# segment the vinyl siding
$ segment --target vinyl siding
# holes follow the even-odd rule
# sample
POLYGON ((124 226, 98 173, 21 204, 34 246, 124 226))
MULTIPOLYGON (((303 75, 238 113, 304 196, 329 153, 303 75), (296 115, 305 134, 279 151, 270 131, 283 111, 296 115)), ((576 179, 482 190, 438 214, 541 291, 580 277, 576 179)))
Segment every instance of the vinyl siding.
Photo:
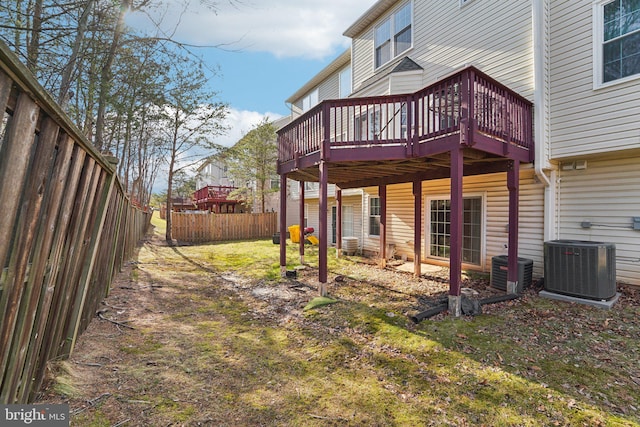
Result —
POLYGON ((551 104, 550 157, 556 160, 583 155, 593 155, 640 148, 640 123, 637 118, 640 114, 640 80, 629 81, 594 90, 593 83, 593 2, 584 0, 572 2, 551 0, 551 25, 550 82, 551 104))
POLYGON ((403 94, 416 92, 424 87, 422 72, 415 72, 395 73, 390 76, 389 81, 389 94, 403 94))
MULTIPOLYGON (((343 206, 351 206, 353 214, 353 237, 358 237, 358 247, 361 248, 363 240, 363 232, 362 213, 362 199, 361 194, 351 196, 343 196, 342 202, 343 206)), ((330 209, 328 221, 328 224, 331 224, 331 207, 330 209)), ((338 206, 335 202, 329 206, 338 206)))
POLYGON ((339 99, 339 71, 331 75, 323 81, 315 88, 296 100, 292 104, 294 112, 295 110, 299 115, 302 111, 303 99, 316 89, 318 90, 318 102, 329 99, 339 99))
MULTIPOLYGON (((423 85, 432 83, 467 63, 471 63, 517 92, 531 99, 533 94, 533 59, 531 5, 529 0, 512 0, 506 8, 502 2, 474 1, 460 10, 458 1, 442 0, 427 2, 414 1, 413 48, 401 55, 410 57, 424 68, 423 85)), ((373 27, 388 15, 384 16, 352 40, 354 90, 362 90, 362 84, 376 72, 382 73, 385 67, 374 71, 373 27)))
POLYGON ((319 102, 329 99, 337 99, 340 97, 339 88, 339 71, 333 74, 319 85, 319 102))
MULTIPOLYGON (((508 241, 508 191, 506 187, 506 173, 469 177, 464 178, 464 196, 482 195, 485 208, 484 221, 485 238, 483 242, 483 264, 480 269, 489 273, 493 256, 506 254, 505 246, 508 241)), ((519 256, 534 260, 534 277, 540 277, 543 273, 542 255, 543 243, 543 187, 534 178, 533 169, 521 170, 519 218, 519 256)), ((413 258, 413 206, 412 183, 388 186, 387 191, 388 204, 387 211, 388 230, 387 235, 387 243, 395 245, 397 255, 413 258)), ((450 188, 450 180, 423 181, 423 198, 422 215, 423 231, 421 240, 423 260, 428 260, 428 249, 425 244, 425 206, 429 199, 449 198, 450 188)), ((375 253, 379 252, 379 237, 368 237, 368 220, 365 216, 363 220, 365 225, 364 248, 367 252, 375 253)), ((368 201, 370 197, 377 197, 377 188, 367 188, 364 203, 364 215, 368 217, 368 201)))
MULTIPOLYGON (((361 193, 359 190, 357 194, 345 195, 343 194, 342 202, 344 206, 351 206, 353 211, 353 225, 354 237, 357 237, 359 242, 359 248, 362 248, 363 236, 363 229, 362 200, 361 193)), ((316 198, 315 200, 311 199, 308 203, 307 222, 307 227, 313 227, 315 231, 313 234, 319 237, 319 226, 320 220, 319 205, 316 198)), ((331 239, 332 231, 331 229, 332 225, 332 207, 337 205, 335 198, 329 196, 328 200, 327 223, 329 227, 328 234, 328 238, 331 239)))
POLYGON ((640 238, 640 231, 631 229, 632 217, 640 216, 640 156, 614 160, 589 160, 585 170, 560 171, 558 189, 560 201, 558 207, 560 231, 559 239, 584 240, 616 243, 616 252, 617 281, 640 284, 640 246, 638 242, 640 238), (581 224, 584 220, 592 223, 592 228, 582 228, 581 224))

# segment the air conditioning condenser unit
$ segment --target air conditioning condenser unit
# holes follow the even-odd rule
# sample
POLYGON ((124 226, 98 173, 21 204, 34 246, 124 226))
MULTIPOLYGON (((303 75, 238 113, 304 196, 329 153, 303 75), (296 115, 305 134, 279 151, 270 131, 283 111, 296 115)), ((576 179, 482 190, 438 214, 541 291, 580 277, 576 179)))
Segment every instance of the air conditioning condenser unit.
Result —
POLYGON ((608 300, 616 296, 616 281, 615 244, 599 242, 571 240, 555 240, 544 243, 544 287, 546 291, 582 298, 597 300, 608 300))
MULTIPOLYGON (((490 281, 492 287, 506 291, 507 287, 508 261, 508 255, 500 255, 492 257, 492 263, 490 281)), ((533 260, 518 257, 518 280, 517 293, 521 293, 525 289, 532 285, 533 260)))

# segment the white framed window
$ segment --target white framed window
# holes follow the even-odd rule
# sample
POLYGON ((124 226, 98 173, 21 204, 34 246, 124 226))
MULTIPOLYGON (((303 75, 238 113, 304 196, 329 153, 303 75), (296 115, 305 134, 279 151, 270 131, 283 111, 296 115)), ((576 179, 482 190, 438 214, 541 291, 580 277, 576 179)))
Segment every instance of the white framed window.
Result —
POLYGON ((313 107, 318 104, 319 100, 319 94, 318 89, 315 89, 306 96, 303 98, 302 105, 303 112, 305 112, 309 110, 313 107))
POLYGON ((356 141, 359 141, 367 139, 367 114, 365 113, 355 118, 354 132, 355 132, 354 137, 356 141))
POLYGON ((304 181, 305 189, 305 191, 318 191, 319 189, 319 182, 304 181))
POLYGON ((593 11, 594 21, 593 27, 594 88, 597 88, 638 78, 640 77, 640 0, 600 0, 595 2, 593 11))
MULTIPOLYGON (((353 206, 349 205, 342 205, 342 237, 353 237, 354 233, 353 206)), ((332 235, 331 241, 334 245, 337 241, 337 205, 331 206, 331 227, 332 235)))
POLYGON ((369 197, 369 236, 380 236, 380 216, 381 212, 380 199, 379 197, 369 197))
POLYGON ((351 67, 349 66, 342 70, 339 74, 339 97, 344 98, 348 97, 352 92, 352 76, 351 67))
POLYGON ((374 34, 375 68, 378 68, 412 47, 413 38, 412 11, 413 9, 411 0, 396 10, 376 26, 374 30, 374 34))
POLYGON ((376 140, 380 138, 381 128, 381 111, 377 109, 368 113, 364 113, 355 118, 355 139, 359 141, 369 140, 376 140))
POLYGON ((353 210, 353 206, 349 205, 343 205, 342 210, 342 237, 350 237, 354 236, 354 223, 353 210))
POLYGON ((407 133, 408 129, 407 124, 407 104, 403 103, 401 107, 400 114, 400 138, 404 139, 405 138, 407 137, 407 133))
MULTIPOLYGON (((429 256, 446 259, 450 258, 451 235, 450 231, 451 221, 451 203, 450 198, 435 198, 427 200, 426 213, 427 234, 425 238, 429 256)), ((483 253, 484 225, 484 197, 480 195, 463 197, 463 216, 462 261, 469 264, 482 265, 483 253)))

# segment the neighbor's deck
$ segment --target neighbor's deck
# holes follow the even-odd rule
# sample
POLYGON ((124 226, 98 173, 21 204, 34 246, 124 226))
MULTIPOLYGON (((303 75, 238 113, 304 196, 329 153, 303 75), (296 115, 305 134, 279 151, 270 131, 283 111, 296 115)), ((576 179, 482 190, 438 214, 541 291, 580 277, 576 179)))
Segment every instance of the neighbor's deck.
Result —
POLYGON ((230 199, 229 196, 238 187, 230 186, 215 186, 209 185, 197 190, 194 194, 194 200, 195 204, 199 210, 210 210, 218 212, 222 212, 225 209, 232 208, 240 202, 234 199, 230 199))

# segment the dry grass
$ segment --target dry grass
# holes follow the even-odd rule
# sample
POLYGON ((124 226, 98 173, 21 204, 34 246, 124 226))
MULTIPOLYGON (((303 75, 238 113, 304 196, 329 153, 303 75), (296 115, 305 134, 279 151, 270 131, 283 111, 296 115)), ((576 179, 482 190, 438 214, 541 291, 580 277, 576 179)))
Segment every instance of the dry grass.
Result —
MULTIPOLYGON (((80 340, 74 356, 66 364, 64 379, 72 379, 73 396, 59 393, 53 385, 42 394, 42 402, 69 402, 73 413, 72 426, 108 426, 213 425, 217 426, 300 425, 408 426, 425 425, 549 426, 640 425, 640 341, 640 298, 636 289, 624 287, 622 300, 610 311, 540 299, 533 291, 520 300, 488 306, 482 316, 452 320, 443 314, 415 326, 407 316, 447 289, 441 275, 417 279, 408 274, 331 256, 329 294, 339 302, 303 312, 303 307, 316 296, 316 253, 311 248, 305 256, 312 267, 300 271, 296 280, 278 278, 278 247, 268 240, 170 248, 157 238, 146 243, 106 300, 106 317, 133 325, 133 330, 95 319, 80 340)), ((488 293, 483 280, 470 280, 466 284, 488 293)), ((293 246, 288 250, 291 269, 296 265, 297 252, 293 246)))

